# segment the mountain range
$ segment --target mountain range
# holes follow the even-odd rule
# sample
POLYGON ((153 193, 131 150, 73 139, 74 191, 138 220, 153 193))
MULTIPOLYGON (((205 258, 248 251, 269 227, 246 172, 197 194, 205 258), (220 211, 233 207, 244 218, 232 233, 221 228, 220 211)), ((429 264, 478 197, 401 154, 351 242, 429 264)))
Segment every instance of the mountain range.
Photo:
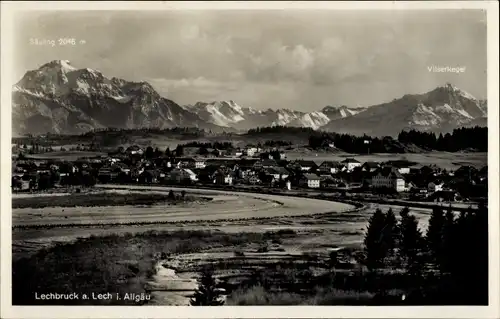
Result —
POLYGON ((236 127, 242 130, 246 130, 257 127, 276 126, 309 127, 317 129, 334 120, 351 116, 365 110, 362 108, 350 108, 346 106, 332 107, 334 106, 328 106, 319 111, 308 112, 310 113, 287 109, 279 109, 275 110, 271 109, 263 110, 259 110, 247 107, 242 107, 231 100, 229 101, 217 101, 209 103, 199 102, 194 105, 185 106, 185 108, 191 112, 195 113, 207 122, 224 127, 236 127))
POLYGON ((448 83, 425 94, 407 95, 387 103, 367 107, 327 106, 318 111, 304 112, 284 108, 275 110, 271 109, 259 110, 249 107, 243 107, 232 101, 199 102, 193 105, 182 106, 162 96, 148 82, 133 82, 113 77, 108 79, 99 71, 87 68, 81 69, 75 68, 68 60, 54 60, 26 73, 20 81, 13 86, 12 102, 13 133, 21 135, 29 133, 34 134, 51 133, 74 134, 85 132, 93 129, 110 127, 127 129, 150 127, 164 128, 179 127, 195 127, 216 132, 234 132, 247 130, 251 128, 280 125, 284 126, 305 127, 341 133, 381 135, 394 135, 405 129, 414 129, 438 132, 449 131, 456 127, 475 125, 485 126, 487 117, 487 101, 479 100, 448 83))

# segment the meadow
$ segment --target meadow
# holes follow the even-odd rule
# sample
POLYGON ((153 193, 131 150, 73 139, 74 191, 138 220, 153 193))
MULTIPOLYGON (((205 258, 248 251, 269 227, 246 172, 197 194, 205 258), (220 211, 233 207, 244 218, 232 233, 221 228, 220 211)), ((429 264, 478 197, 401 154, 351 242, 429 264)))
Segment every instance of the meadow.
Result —
POLYGON ((488 154, 483 152, 463 153, 459 152, 455 153, 443 152, 410 153, 402 154, 374 154, 360 155, 341 152, 329 153, 316 153, 312 151, 300 152, 290 150, 287 154, 287 160, 311 160, 319 165, 324 161, 342 161, 348 158, 354 158, 362 163, 371 161, 376 162, 380 162, 400 160, 406 160, 412 162, 419 163, 413 167, 435 165, 443 169, 451 170, 455 170, 462 166, 472 166, 479 169, 488 164, 488 154))

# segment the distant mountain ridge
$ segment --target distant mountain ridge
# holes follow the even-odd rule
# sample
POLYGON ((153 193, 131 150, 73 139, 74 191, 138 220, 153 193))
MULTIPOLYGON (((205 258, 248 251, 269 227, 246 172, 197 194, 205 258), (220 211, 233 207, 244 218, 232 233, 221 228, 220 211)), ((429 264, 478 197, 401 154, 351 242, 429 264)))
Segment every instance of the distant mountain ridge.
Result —
POLYGON ((103 76, 101 72, 87 68, 83 69, 76 69, 68 60, 54 60, 33 71, 28 71, 20 81, 13 87, 12 102, 13 131, 19 134, 31 133, 38 134, 49 132, 54 133, 81 133, 92 129, 109 127, 122 128, 134 128, 149 127, 168 128, 180 126, 197 127, 217 131, 223 128, 203 121, 195 114, 186 110, 171 100, 161 97, 150 84, 143 82, 132 82, 116 78, 109 79, 103 76))
POLYGON ((332 107, 334 106, 328 106, 319 111, 307 112, 303 112, 284 108, 275 110, 270 109, 264 110, 259 110, 248 107, 243 107, 230 100, 231 101, 198 102, 194 105, 186 105, 185 109, 195 113, 204 120, 210 123, 225 127, 234 127, 242 130, 246 130, 257 127, 277 126, 309 127, 316 129, 328 123, 332 120, 351 116, 365 110, 365 108, 350 108, 346 106, 332 107))
POLYGON ((286 108, 261 110, 240 106, 234 101, 197 102, 193 105, 180 106, 173 101, 163 97, 147 82, 134 82, 114 77, 108 78, 98 71, 88 68, 78 69, 66 60, 54 60, 26 73, 20 81, 13 86, 12 101, 13 134, 43 134, 49 132, 53 133, 76 134, 95 129, 111 127, 129 129, 149 127, 161 128, 184 127, 194 127, 215 132, 229 132, 244 131, 258 127, 276 126, 307 127, 317 130, 333 131, 341 133, 379 135, 394 135, 405 129, 442 132, 461 126, 487 125, 487 103, 483 100, 478 100, 469 94, 449 84, 444 85, 424 94, 407 95, 389 102, 369 107, 327 106, 318 111, 306 112, 291 110, 286 108))
POLYGON ((468 93, 448 83, 429 92, 422 94, 409 94, 389 102, 369 107, 364 111, 349 117, 334 120, 321 127, 321 130, 359 135, 364 134, 379 136, 394 136, 403 130, 413 129, 422 131, 441 132, 447 132, 459 127, 487 123, 487 102, 483 100, 478 100, 468 93))

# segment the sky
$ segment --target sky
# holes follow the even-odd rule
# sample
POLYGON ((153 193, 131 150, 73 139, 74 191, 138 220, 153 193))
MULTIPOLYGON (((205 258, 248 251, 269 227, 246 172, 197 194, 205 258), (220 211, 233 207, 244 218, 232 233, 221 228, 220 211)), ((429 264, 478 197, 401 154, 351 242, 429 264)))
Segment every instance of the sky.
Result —
POLYGON ((487 79, 486 74, 487 56, 486 13, 480 10, 375 11, 303 10, 232 10, 214 11, 177 10, 173 11, 139 12, 111 11, 31 12, 15 17, 14 38, 14 71, 15 82, 27 72, 53 60, 69 60, 74 67, 98 69, 107 77, 118 77, 134 81, 147 81, 163 96, 183 105, 222 100, 233 100, 241 106, 262 109, 285 108, 309 112, 320 109, 327 105, 369 106, 393 100, 406 94, 423 93, 448 82, 479 98, 486 98, 487 79), (33 41, 56 40, 60 38, 74 38, 77 45, 35 45, 33 41), (465 67, 464 73, 429 72, 431 66, 444 67, 465 67))

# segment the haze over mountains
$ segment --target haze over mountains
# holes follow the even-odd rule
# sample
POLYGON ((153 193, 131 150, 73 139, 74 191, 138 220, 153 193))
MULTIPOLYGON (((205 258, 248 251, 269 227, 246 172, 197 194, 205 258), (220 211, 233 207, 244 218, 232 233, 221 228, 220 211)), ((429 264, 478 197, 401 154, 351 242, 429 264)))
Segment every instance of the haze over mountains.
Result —
POLYGON ((128 128, 156 127, 160 128, 183 127, 196 127, 217 132, 231 132, 247 130, 251 128, 277 125, 303 127, 343 133, 378 135, 395 135, 404 129, 416 129, 426 131, 445 132, 461 126, 477 125, 486 126, 487 110, 486 101, 479 100, 448 83, 425 94, 406 95, 390 102, 364 108, 343 106, 326 106, 320 110, 307 113, 285 108, 274 110, 259 110, 249 107, 240 106, 234 101, 199 102, 193 105, 181 106, 170 100, 159 95, 151 85, 145 82, 132 82, 116 78, 106 78, 101 72, 87 68, 77 69, 67 60, 56 60, 45 64, 36 70, 28 71, 24 76, 13 88, 13 134, 40 134, 49 132, 54 133, 72 134, 85 132, 92 129, 109 127, 128 128))

